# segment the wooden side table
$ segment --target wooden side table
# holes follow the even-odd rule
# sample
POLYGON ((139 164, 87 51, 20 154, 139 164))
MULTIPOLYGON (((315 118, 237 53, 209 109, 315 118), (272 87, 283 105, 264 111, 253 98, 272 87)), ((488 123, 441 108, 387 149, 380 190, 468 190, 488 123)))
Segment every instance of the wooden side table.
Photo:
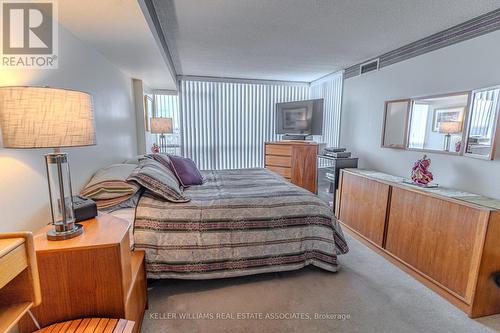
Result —
MULTIPOLYGON (((101 214, 96 218, 82 222, 84 233, 78 237, 61 241, 48 241, 45 235, 50 226, 41 229, 35 234, 34 241, 39 271, 42 294, 42 304, 32 310, 42 327, 57 323, 80 318, 102 317, 109 318, 122 318, 135 322, 134 332, 139 333, 147 301, 147 290, 143 251, 132 251, 130 247, 129 230, 131 223, 108 214, 101 214)), ((19 324, 20 332, 33 332, 36 328, 25 318, 19 324)))

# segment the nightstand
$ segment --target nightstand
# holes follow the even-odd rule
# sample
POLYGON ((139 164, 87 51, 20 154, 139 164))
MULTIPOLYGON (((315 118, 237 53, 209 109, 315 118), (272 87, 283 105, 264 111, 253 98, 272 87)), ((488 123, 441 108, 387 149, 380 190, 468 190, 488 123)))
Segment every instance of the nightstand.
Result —
MULTIPOLYGON (((50 229, 50 225, 35 233, 34 241, 39 271, 42 296, 42 304, 32 310, 42 327, 56 323, 81 318, 101 317, 112 318, 122 318, 136 322, 134 331, 139 333, 147 301, 147 290, 143 251, 132 251, 130 247, 129 230, 131 223, 108 214, 99 214, 97 218, 81 222, 85 232, 78 237, 61 241, 48 241, 45 233, 50 229)), ((20 332, 33 332, 35 328, 26 316, 20 324, 20 332)))

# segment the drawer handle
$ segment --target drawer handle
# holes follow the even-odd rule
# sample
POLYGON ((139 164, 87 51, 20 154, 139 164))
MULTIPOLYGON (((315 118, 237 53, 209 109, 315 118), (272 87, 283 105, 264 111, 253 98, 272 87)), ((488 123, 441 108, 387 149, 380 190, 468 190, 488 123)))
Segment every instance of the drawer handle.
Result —
POLYGON ((500 289, 500 271, 499 271, 492 273, 492 277, 494 281, 498 288, 499 287, 500 289))

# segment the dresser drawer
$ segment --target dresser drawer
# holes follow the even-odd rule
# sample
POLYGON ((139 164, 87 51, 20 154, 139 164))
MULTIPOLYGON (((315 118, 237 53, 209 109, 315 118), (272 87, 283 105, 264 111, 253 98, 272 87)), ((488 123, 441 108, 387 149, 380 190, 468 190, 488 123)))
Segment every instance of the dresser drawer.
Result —
POLYGON ((291 158, 292 157, 288 156, 267 155, 266 155, 265 159, 265 163, 266 165, 282 167, 291 167, 291 158))
POLYGON ((290 145, 283 145, 277 144, 279 145, 273 144, 267 144, 266 147, 266 155, 272 155, 287 156, 291 156, 292 154, 292 148, 294 148, 290 145))
POLYGON ((291 168, 283 167, 271 166, 267 165, 266 168, 286 178, 291 178, 291 168))

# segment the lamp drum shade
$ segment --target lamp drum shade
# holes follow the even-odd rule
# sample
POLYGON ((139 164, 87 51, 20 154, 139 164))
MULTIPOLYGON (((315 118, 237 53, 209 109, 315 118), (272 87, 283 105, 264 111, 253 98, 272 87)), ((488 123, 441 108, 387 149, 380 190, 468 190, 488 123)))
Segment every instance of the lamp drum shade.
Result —
POLYGON ((446 122, 441 122, 439 125, 439 132, 442 133, 452 134, 455 133, 460 133, 462 130, 462 123, 458 121, 448 121, 446 122))
POLYGON ((3 146, 7 148, 53 148, 96 145, 92 98, 90 94, 78 91, 44 87, 0 87, 0 124, 2 132, 3 146))
POLYGON ((172 118, 157 117, 153 117, 152 119, 151 117, 151 133, 158 134, 173 133, 172 128, 172 118))

